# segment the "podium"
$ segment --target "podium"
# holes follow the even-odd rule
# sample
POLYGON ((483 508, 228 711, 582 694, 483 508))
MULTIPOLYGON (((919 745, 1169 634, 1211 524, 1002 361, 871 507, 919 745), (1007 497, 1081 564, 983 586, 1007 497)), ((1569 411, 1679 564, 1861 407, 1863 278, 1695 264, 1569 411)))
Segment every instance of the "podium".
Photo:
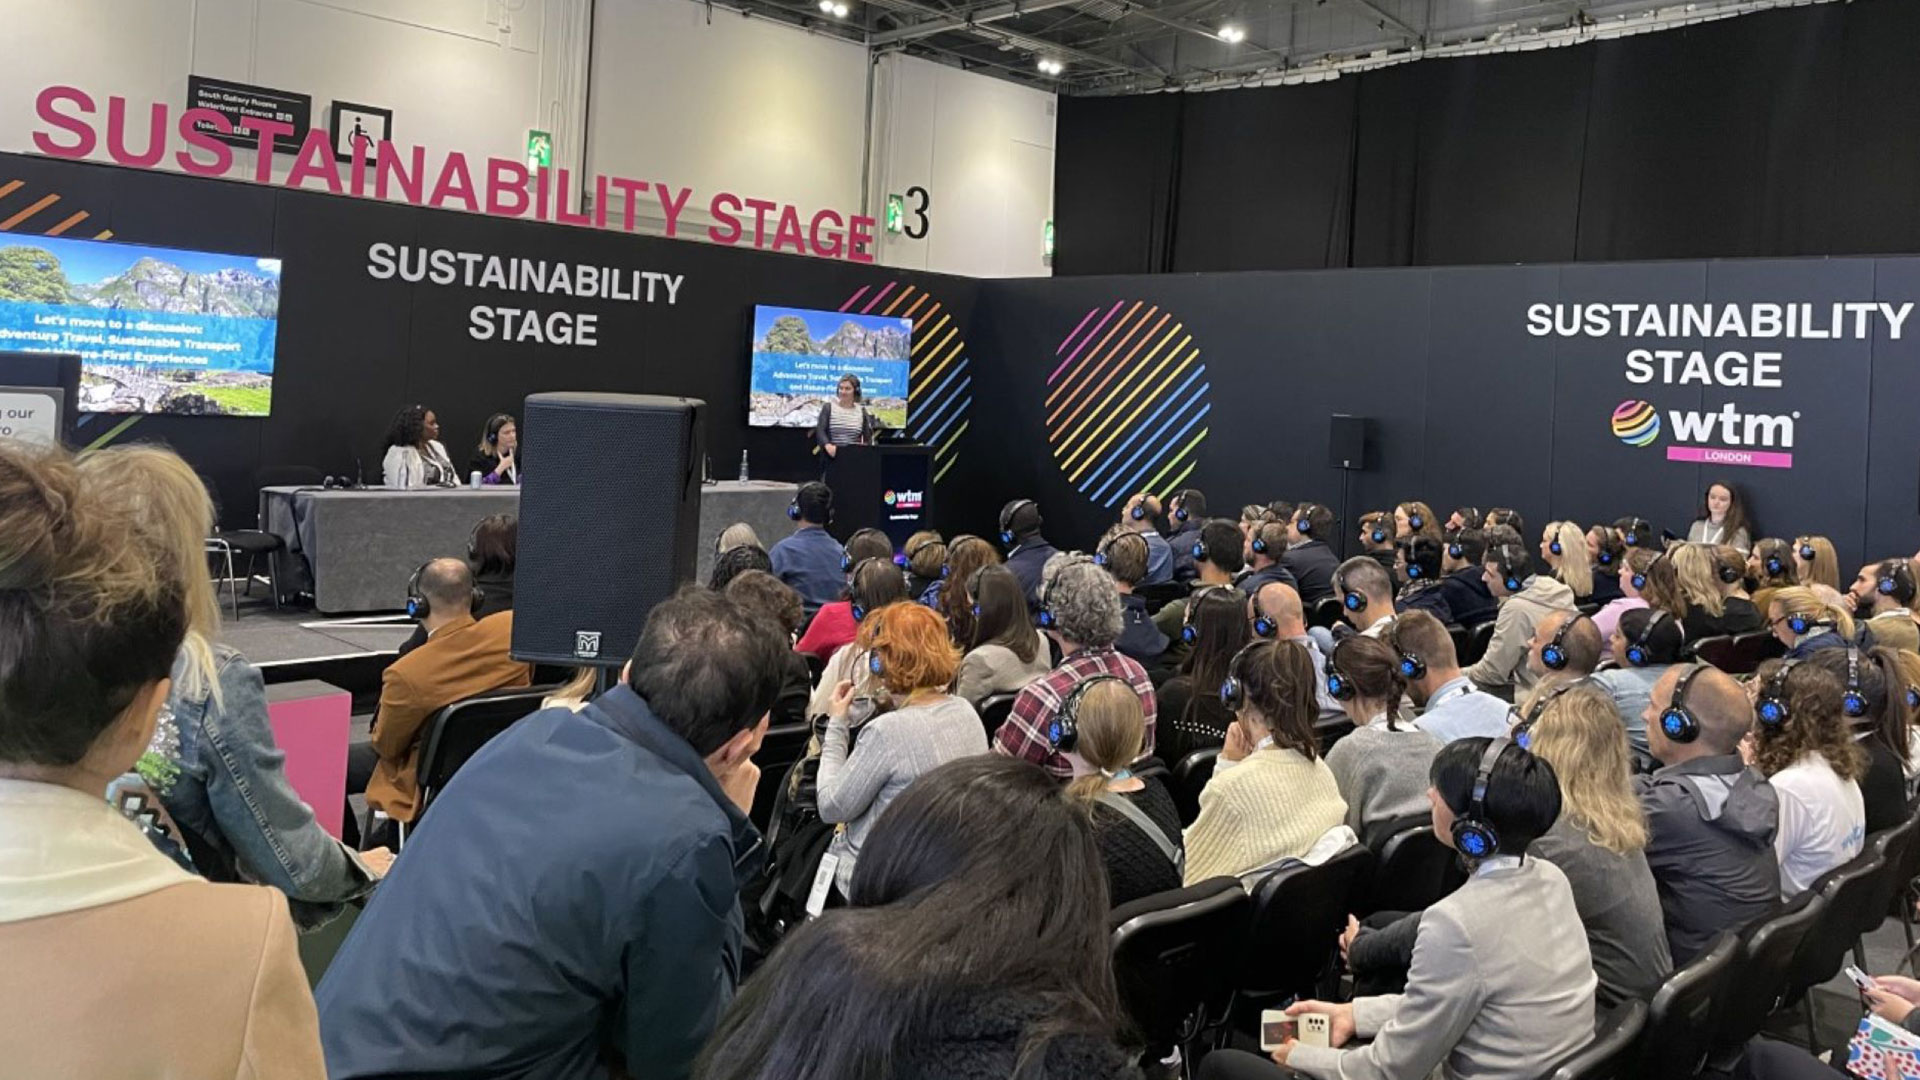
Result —
POLYGON ((931 475, 933 448, 918 444, 840 445, 836 456, 828 460, 823 479, 834 490, 834 531, 845 536, 861 528, 879 528, 891 538, 896 549, 903 549, 908 536, 924 527, 931 505, 931 475))

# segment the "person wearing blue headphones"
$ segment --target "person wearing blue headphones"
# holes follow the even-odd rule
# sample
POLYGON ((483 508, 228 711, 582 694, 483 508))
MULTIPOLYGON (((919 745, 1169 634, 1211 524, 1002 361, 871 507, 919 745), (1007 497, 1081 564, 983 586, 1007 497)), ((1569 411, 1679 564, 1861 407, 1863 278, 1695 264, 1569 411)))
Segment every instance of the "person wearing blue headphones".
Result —
POLYGON ((1522 544, 1506 543, 1490 547, 1482 560, 1483 577, 1490 591, 1500 602, 1495 629, 1485 654, 1465 672, 1480 689, 1518 702, 1532 689, 1539 676, 1526 661, 1537 624, 1554 612, 1574 613, 1576 608, 1571 588, 1553 576, 1533 573, 1530 551, 1522 544))
POLYGON ((1442 568, 1444 543, 1417 532, 1396 541, 1396 558, 1393 571, 1400 588, 1394 600, 1399 611, 1425 610, 1444 623, 1456 623, 1447 601, 1442 568))
POLYGON ((1095 562, 1107 570, 1120 594, 1125 626, 1116 644, 1119 650, 1147 667, 1158 683, 1165 678, 1172 665, 1165 662, 1170 639, 1154 624, 1145 599, 1135 594, 1135 589, 1145 576, 1149 551, 1147 538, 1123 525, 1114 525, 1096 548, 1095 562))
POLYGON ((833 517, 834 492, 826 483, 815 481, 801 485, 787 510, 787 515, 796 525, 794 533, 776 543, 769 552, 773 573, 802 596, 806 617, 810 620, 821 606, 840 598, 845 585, 844 547, 826 531, 833 517))
POLYGON ((1146 574, 1139 584, 1154 585, 1167 583, 1174 580, 1174 550, 1158 529, 1163 510, 1160 501, 1151 494, 1143 492, 1132 496, 1123 507, 1119 527, 1139 534, 1147 542, 1148 552, 1146 574))
POLYGON ((1282 521, 1268 521, 1253 524, 1248 531, 1244 551, 1246 560, 1253 570, 1237 582, 1238 588, 1245 597, 1251 598, 1266 584, 1278 582, 1294 585, 1297 580, 1281 561, 1287 549, 1290 526, 1282 521))
POLYGON ((1333 576, 1334 595, 1340 600, 1342 617, 1356 630, 1368 637, 1378 637, 1397 613, 1394 601, 1394 589, 1389 571, 1373 558, 1363 555, 1349 559, 1340 565, 1333 576))
POLYGON ((1681 658, 1684 636, 1680 622, 1665 611, 1643 607, 1626 611, 1619 617, 1609 645, 1615 666, 1592 675, 1592 681, 1609 694, 1621 716, 1631 750, 1641 765, 1649 764, 1651 751, 1644 715, 1654 687, 1681 658))
POLYGON ((1476 525, 1450 533, 1442 549, 1443 594, 1453 621, 1459 626, 1469 629, 1497 618, 1498 605, 1485 580, 1482 564, 1488 544, 1486 533, 1476 525))
MULTIPOLYGON (((1762 663, 1749 687, 1757 698, 1751 762, 1768 780, 1779 800, 1779 826, 1772 843, 1779 862, 1779 898, 1789 900, 1808 889, 1821 876, 1861 854, 1868 820, 1860 780, 1868 773, 1868 754, 1857 742, 1844 709, 1847 694, 1858 693, 1813 659, 1762 663)), ((1671 738, 1675 726, 1667 715, 1660 718, 1663 734, 1671 738)), ((1862 663, 1857 649, 1840 654, 1862 663)))
POLYGON ((1316 503, 1300 503, 1287 523, 1287 548, 1280 562, 1294 577, 1301 601, 1308 605, 1313 605, 1333 594, 1332 576, 1341 561, 1330 545, 1336 526, 1334 515, 1327 507, 1316 503))
POLYGON ((1916 598, 1916 582, 1908 559, 1895 557, 1868 564, 1861 568, 1849 591, 1849 598, 1856 621, 1863 624, 1871 634, 1871 644, 1920 652, 1920 628, 1914 621, 1913 605, 1916 598))
POLYGON ((1340 643, 1326 662, 1327 686, 1355 727, 1332 746, 1326 759, 1348 808, 1346 823, 1365 844, 1377 851, 1387 836, 1425 824, 1430 811, 1426 798, 1429 768, 1442 743, 1433 734, 1400 717, 1400 701, 1410 678, 1425 667, 1421 658, 1401 653, 1382 640, 1355 636, 1340 643))
POLYGON ((1198 569, 1191 551, 1207 518, 1207 504, 1205 495, 1197 489, 1187 488, 1175 493, 1167 502, 1167 514, 1169 530, 1167 540, 1174 557, 1174 581, 1189 581, 1198 576, 1198 569))
POLYGON ((1037 612, 1039 603, 1038 594, 1045 564, 1060 551, 1041 534, 1043 522, 1039 505, 1032 499, 1015 499, 1004 505, 998 517, 998 540, 1007 549, 1004 564, 1020 581, 1030 608, 1037 612))

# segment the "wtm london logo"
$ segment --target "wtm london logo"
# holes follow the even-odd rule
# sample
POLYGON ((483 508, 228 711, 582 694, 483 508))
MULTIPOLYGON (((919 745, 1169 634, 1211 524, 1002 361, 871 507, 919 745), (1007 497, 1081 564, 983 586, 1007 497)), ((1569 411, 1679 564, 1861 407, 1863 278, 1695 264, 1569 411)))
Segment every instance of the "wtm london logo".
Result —
POLYGON ((897 491, 889 489, 883 495, 883 502, 889 507, 900 510, 916 510, 922 507, 924 500, 924 490, 903 490, 897 491))
POLYGON ((1665 424, 1659 411, 1647 400, 1631 399, 1620 402, 1613 410, 1610 422, 1613 435, 1631 447, 1647 447, 1659 441, 1667 429, 1676 444, 1722 444, 1718 445, 1668 445, 1666 460, 1713 464, 1781 468, 1790 468, 1796 423, 1801 414, 1797 411, 1785 416, 1741 413, 1729 402, 1716 412, 1669 409, 1665 424))

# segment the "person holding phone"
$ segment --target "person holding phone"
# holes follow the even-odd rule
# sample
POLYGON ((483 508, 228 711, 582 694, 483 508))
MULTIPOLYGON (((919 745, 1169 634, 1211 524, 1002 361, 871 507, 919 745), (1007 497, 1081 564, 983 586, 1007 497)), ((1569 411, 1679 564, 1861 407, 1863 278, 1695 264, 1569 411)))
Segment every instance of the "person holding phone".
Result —
POLYGON ((517 485, 520 477, 519 467, 516 420, 510 413, 494 414, 487 422, 476 453, 468 462, 469 475, 475 472, 481 473, 481 484, 496 484, 517 485))

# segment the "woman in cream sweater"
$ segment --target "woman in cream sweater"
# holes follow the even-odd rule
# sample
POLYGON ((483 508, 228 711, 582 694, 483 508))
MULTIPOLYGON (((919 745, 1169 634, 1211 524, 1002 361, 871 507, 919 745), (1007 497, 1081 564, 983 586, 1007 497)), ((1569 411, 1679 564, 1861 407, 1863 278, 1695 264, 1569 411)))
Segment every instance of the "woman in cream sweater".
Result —
POLYGON ((1306 650, 1295 642, 1262 640, 1249 644, 1235 656, 1221 690, 1222 699, 1236 714, 1212 777, 1199 797, 1199 815, 1185 833, 1186 863, 1183 878, 1188 885, 1216 876, 1242 874, 1288 857, 1302 857, 1328 831, 1343 824, 1348 810, 1332 772, 1321 758, 1313 723, 1317 714, 1315 670, 1306 650))

